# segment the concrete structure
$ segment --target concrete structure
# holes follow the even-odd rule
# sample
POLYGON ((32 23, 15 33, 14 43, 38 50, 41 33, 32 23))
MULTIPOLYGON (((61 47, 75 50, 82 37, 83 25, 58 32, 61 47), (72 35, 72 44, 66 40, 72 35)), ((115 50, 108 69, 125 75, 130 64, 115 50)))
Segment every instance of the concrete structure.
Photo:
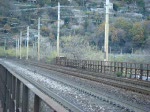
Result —
POLYGON ((4 111, 2 112, 28 112, 28 110, 32 108, 32 111, 35 112, 40 112, 40 103, 43 102, 44 102, 55 111, 52 112, 68 112, 68 110, 63 107, 63 106, 59 104, 46 94, 34 85, 32 84, 27 80, 20 75, 19 75, 15 72, 11 70, 12 69, 5 67, 7 66, 0 63, 0 112, 4 111), (33 101, 28 101, 31 100, 31 97, 29 93, 30 92, 32 92, 33 96, 33 101))

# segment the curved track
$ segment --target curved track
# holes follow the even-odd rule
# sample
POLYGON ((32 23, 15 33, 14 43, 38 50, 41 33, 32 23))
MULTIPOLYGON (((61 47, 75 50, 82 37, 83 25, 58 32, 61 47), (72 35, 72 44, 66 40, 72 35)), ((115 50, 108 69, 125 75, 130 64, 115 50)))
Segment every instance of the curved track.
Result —
MULTIPOLYGON (((140 81, 128 79, 116 78, 118 77, 103 76, 96 74, 90 72, 90 73, 85 72, 83 71, 79 71, 75 69, 65 67, 61 67, 56 65, 50 65, 41 63, 37 63, 29 61, 23 61, 23 64, 28 64, 42 68, 59 72, 74 76, 85 79, 102 83, 109 85, 114 86, 125 89, 136 92, 143 94, 150 95, 149 86, 149 82, 140 81), (137 83, 141 82, 140 83, 140 84, 137 83)), ((76 87, 75 85, 71 85, 69 82, 69 84, 65 82, 65 83, 57 79, 55 79, 49 76, 43 74, 43 76, 47 76, 46 77, 56 81, 68 87, 73 88, 81 93, 87 94, 89 96, 99 100, 100 102, 104 102, 109 105, 113 105, 112 106, 120 109, 124 109, 128 112, 146 112, 146 111, 141 109, 137 107, 131 106, 128 104, 124 102, 117 101, 116 99, 109 98, 104 95, 101 95, 85 89, 80 87, 76 87)), ((71 110, 70 106, 66 106, 66 108, 70 108, 71 110)), ((38 85, 41 89, 41 85, 35 84, 38 85)), ((32 81, 30 82, 34 82, 30 79, 27 79, 32 81)), ((45 91, 47 91, 47 89, 42 90, 45 91)), ((29 70, 33 72, 35 71, 29 70)), ((47 92, 50 93, 52 92, 47 92)), ((52 96, 51 94, 50 96, 52 96)), ((79 111, 81 111, 80 109, 79 111)), ((59 99, 58 100, 59 102, 59 99)))

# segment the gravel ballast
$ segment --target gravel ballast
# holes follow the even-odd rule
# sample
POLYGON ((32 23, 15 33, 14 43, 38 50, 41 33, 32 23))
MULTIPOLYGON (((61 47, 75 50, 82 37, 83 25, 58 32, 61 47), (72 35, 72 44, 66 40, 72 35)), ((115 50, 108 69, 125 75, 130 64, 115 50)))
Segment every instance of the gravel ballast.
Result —
POLYGON ((89 95, 80 92, 73 88, 67 87, 67 86, 55 81, 51 79, 51 77, 64 82, 70 83, 73 85, 75 85, 89 90, 95 92, 99 94, 103 94, 109 97, 112 97, 117 100, 121 100, 130 104, 144 108, 148 112, 150 111, 149 104, 150 106, 150 100, 149 96, 139 94, 134 92, 128 91, 114 87, 110 86, 100 83, 98 83, 71 76, 65 74, 47 70, 42 68, 34 67, 36 66, 27 65, 27 66, 12 62, 5 61, 5 65, 6 64, 16 70, 17 72, 22 73, 27 77, 29 77, 33 80, 40 83, 44 86, 55 92, 57 94, 66 99, 86 112, 127 112, 125 111, 127 110, 118 108, 105 102, 103 102, 98 99, 93 98, 92 96, 87 96, 89 95), (45 76, 46 74, 46 78, 45 76), (48 77, 49 75, 49 79, 48 77))

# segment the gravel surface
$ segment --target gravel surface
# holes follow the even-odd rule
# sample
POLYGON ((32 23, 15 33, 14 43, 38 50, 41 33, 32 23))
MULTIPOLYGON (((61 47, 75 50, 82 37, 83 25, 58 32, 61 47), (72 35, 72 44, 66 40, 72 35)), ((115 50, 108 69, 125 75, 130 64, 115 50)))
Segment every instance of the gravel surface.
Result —
POLYGON ((118 108, 108 104, 109 103, 103 102, 101 101, 85 94, 81 93, 78 91, 72 88, 66 86, 60 83, 53 80, 42 75, 40 74, 44 74, 50 77, 51 77, 55 78, 64 82, 70 83, 73 85, 74 85, 87 89, 96 93, 103 94, 106 96, 110 97, 114 97, 113 98, 124 102, 128 102, 128 104, 134 105, 138 107, 143 108, 149 112, 150 110, 150 106, 149 108, 150 102, 150 97, 148 96, 139 94, 134 92, 128 91, 114 87, 110 86, 100 83, 98 83, 82 79, 73 76, 65 75, 65 74, 52 71, 49 71, 45 69, 29 65, 21 65, 13 62, 13 64, 7 61, 6 63, 10 66, 21 72, 25 75, 42 84, 51 90, 52 90, 57 94, 71 102, 79 107, 86 112, 126 112, 126 110, 122 109, 118 109, 118 108))
POLYGON ((57 79, 62 80, 64 82, 73 83, 71 84, 76 85, 92 91, 100 94, 104 94, 104 95, 115 99, 121 101, 126 102, 131 105, 133 105, 137 107, 145 109, 148 112, 150 112, 150 96, 146 95, 143 95, 135 92, 124 90, 126 89, 122 89, 107 85, 106 85, 102 83, 98 83, 91 81, 90 81, 76 77, 67 75, 62 73, 58 73, 53 71, 48 71, 45 69, 37 67, 28 65, 29 68, 28 69, 32 68, 38 72, 38 73, 45 74, 49 74, 57 79))
POLYGON ((119 109, 119 108, 105 102, 101 101, 98 99, 87 94, 85 94, 75 89, 65 85, 59 82, 57 82, 40 74, 33 72, 30 71, 24 67, 20 67, 20 65, 14 64, 10 62, 6 62, 5 60, 5 64, 6 64, 14 70, 20 73, 24 73, 24 76, 30 78, 30 79, 39 83, 45 87, 49 88, 51 90, 55 93, 63 98, 68 101, 75 105, 79 108, 85 112, 125 112, 123 111, 125 110, 121 111, 123 109, 119 109))

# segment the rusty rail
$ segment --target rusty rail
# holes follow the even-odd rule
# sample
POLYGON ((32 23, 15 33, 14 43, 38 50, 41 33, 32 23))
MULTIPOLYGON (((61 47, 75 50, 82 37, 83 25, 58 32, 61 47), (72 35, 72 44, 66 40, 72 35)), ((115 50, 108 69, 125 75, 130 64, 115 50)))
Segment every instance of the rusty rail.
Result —
POLYGON ((121 75, 125 77, 132 78, 133 75, 135 77, 133 78, 141 79, 142 79, 143 76, 145 76, 147 81, 150 74, 150 64, 133 63, 124 62, 120 62, 104 61, 88 60, 77 60, 62 58, 56 58, 56 64, 58 65, 70 67, 81 69, 82 69, 93 72, 102 73, 113 74, 111 73, 115 74, 120 73, 121 75), (139 75, 139 78, 138 77, 139 75))
POLYGON ((41 111, 40 107, 41 108, 42 103, 44 103, 45 107, 51 109, 51 111, 56 112, 68 112, 68 110, 56 101, 47 95, 43 93, 40 89, 37 88, 29 82, 10 69, 8 68, 6 69, 5 65, 1 65, 0 63, 0 99, 2 103, 3 112, 27 112, 30 110, 33 112, 39 112, 41 111), (32 99, 30 94, 29 96, 29 92, 31 92, 33 93, 33 97, 32 99), (34 99, 31 101, 29 100, 34 99))

